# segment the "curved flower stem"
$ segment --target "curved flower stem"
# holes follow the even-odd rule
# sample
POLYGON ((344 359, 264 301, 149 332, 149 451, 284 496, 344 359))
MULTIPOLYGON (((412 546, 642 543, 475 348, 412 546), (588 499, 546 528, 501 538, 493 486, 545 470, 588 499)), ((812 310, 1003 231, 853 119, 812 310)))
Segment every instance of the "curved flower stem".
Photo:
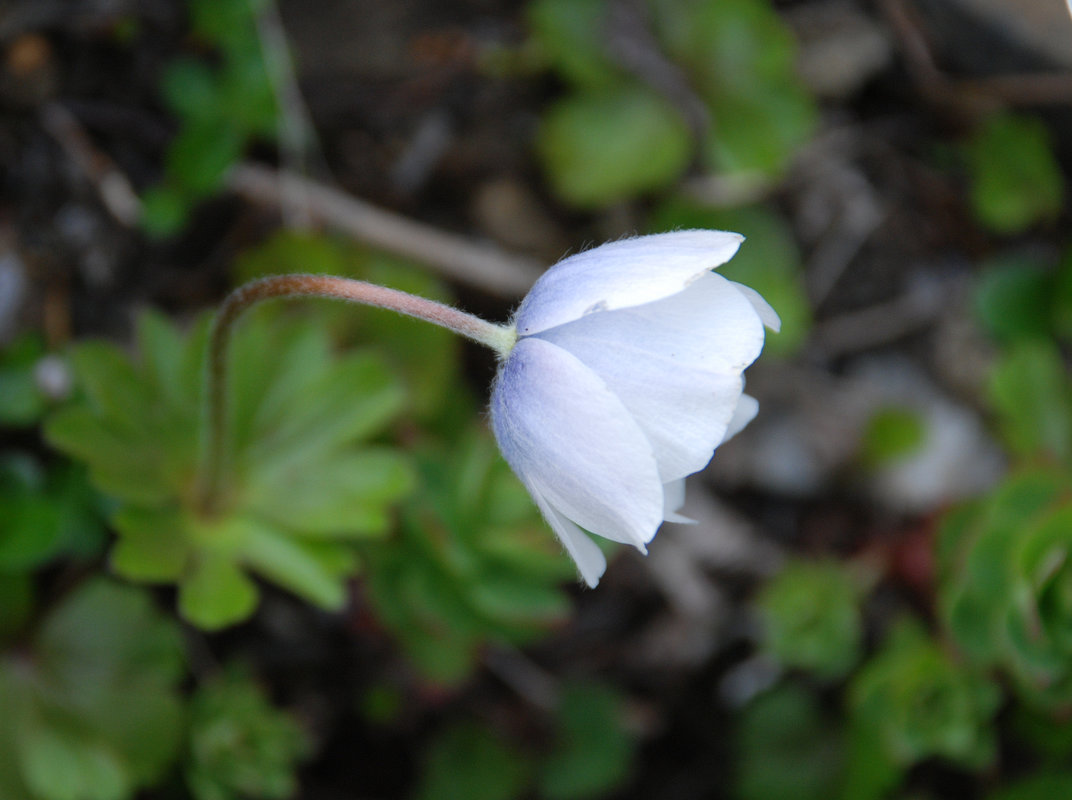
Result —
POLYGON ((392 310, 439 325, 493 349, 502 357, 509 353, 517 339, 514 327, 495 324, 449 306, 400 291, 357 280, 325 275, 294 274, 269 277, 240 286, 225 299, 214 321, 211 333, 205 382, 202 457, 198 478, 197 493, 198 507, 208 516, 218 511, 224 492, 224 482, 227 464, 226 397, 225 373, 229 340, 235 323, 244 311, 260 301, 284 297, 325 297, 392 310))

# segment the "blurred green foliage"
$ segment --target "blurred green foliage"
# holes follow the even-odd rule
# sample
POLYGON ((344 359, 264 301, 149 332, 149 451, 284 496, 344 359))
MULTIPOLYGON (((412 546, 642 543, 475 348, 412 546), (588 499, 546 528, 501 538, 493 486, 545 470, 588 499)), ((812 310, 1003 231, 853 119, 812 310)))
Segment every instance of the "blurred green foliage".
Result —
POLYGON ((940 606, 944 621, 964 653, 979 665, 999 667, 1013 679, 1017 693, 1028 702, 1039 704, 1053 713, 1072 708, 1072 496, 1072 483, 1065 471, 1041 468, 1014 474, 990 496, 951 515, 942 528, 938 552, 944 577, 940 606))
POLYGON ((889 633, 880 651, 854 676, 850 688, 850 713, 857 740, 871 746, 871 759, 861 758, 859 751, 849 765, 849 784, 853 783, 859 770, 873 771, 876 765, 861 763, 871 760, 877 763, 888 762, 903 769, 925 759, 937 756, 970 768, 981 768, 990 764, 996 754, 996 740, 992 719, 1002 699, 998 686, 982 675, 966 669, 915 623, 902 622, 889 633))
MULTIPOLYGON (((892 796, 920 764, 934 761, 973 777, 989 798, 1062 796, 1072 744, 1065 722, 1072 705, 1072 389, 1065 345, 1068 341, 1072 255, 1067 251, 1057 260, 1014 253, 999 255, 983 267, 974 296, 979 322, 994 341, 994 355, 982 399, 1012 463, 1006 476, 986 494, 943 511, 934 527, 932 584, 935 617, 929 629, 911 616, 854 642, 873 640, 873 647, 856 649, 857 661, 845 659, 846 646, 835 621, 857 619, 861 604, 871 602, 872 588, 854 583, 864 564, 874 564, 875 552, 847 563, 812 563, 804 569, 793 561, 760 592, 756 603, 766 626, 762 646, 781 664, 828 688, 832 677, 845 728, 837 734, 845 770, 830 768, 824 776, 836 778, 834 789, 822 788, 820 796, 867 800, 892 796), (1005 739, 1016 741, 1018 779, 1003 774, 1005 739)), ((875 415, 863 439, 865 462, 895 458, 918 445, 918 420, 893 407, 875 415)), ((739 751, 739 794, 778 778, 753 765, 750 750, 739 751)), ((803 727, 799 739, 806 743, 831 734, 822 714, 790 713, 796 700, 784 713, 803 727)), ((742 725, 762 714, 767 693, 742 712, 742 725)), ((788 798, 813 796, 805 785, 774 793, 788 798)), ((808 693, 798 682, 791 691, 808 693)))
POLYGON ((426 755, 426 760, 415 795, 416 800, 451 800, 455 798, 472 798, 476 800, 509 800, 518 796, 528 782, 531 767, 523 751, 519 748, 506 742, 494 731, 484 726, 469 722, 461 722, 439 733, 426 755))
MULTIPOLYGON (((400 378, 406 390, 406 416, 426 430, 429 425, 438 430, 452 430, 467 419, 473 408, 469 390, 457 379, 461 366, 458 336, 438 326, 420 323, 390 311, 349 305, 329 300, 304 301, 339 345, 374 344, 400 378)), ((442 282, 415 264, 356 245, 351 241, 316 233, 283 230, 244 252, 236 260, 233 271, 236 285, 270 275, 293 273, 329 274, 367 281, 449 304, 454 300, 442 282)))
POLYGON ((778 662, 788 667, 806 670, 825 680, 843 678, 858 662, 861 650, 862 628, 858 599, 861 592, 851 574, 839 563, 796 561, 786 565, 773 580, 766 585, 756 601, 764 627, 764 645, 778 662))
POLYGON ((607 685, 585 681, 566 683, 561 687, 548 738, 550 746, 537 753, 530 753, 518 743, 482 724, 468 721, 454 724, 439 732, 426 753, 426 762, 415 795, 416 800, 452 800, 456 798, 499 800, 532 796, 547 800, 584 800, 605 796, 616 788, 628 775, 634 748, 633 738, 624 725, 623 699, 607 685))
POLYGON ((553 746, 544 757, 538 771, 539 795, 547 800, 580 800, 602 796, 616 788, 628 777, 634 748, 633 738, 625 727, 623 699, 609 686, 592 682, 576 682, 563 685, 559 699, 553 746))
POLYGON ((459 435, 416 452, 422 492, 404 507, 399 534, 384 547, 375 542, 364 548, 369 597, 381 620, 400 639, 414 663, 432 679, 450 684, 469 676, 481 648, 489 639, 521 644, 543 634, 566 619, 571 604, 560 586, 575 575, 574 567, 544 527, 527 494, 503 460, 486 430, 467 427, 459 435))
POLYGON ((239 800, 250 797, 281 800, 292 797, 297 789, 296 762, 309 751, 309 743, 303 730, 292 717, 271 705, 261 689, 239 670, 232 669, 200 687, 190 701, 188 757, 185 769, 186 780, 196 800, 239 800))
POLYGON ((143 196, 143 225, 146 231, 156 235, 170 235, 181 229, 194 205, 220 188, 229 168, 239 160, 251 139, 274 139, 279 115, 267 59, 258 36, 256 17, 267 0, 189 0, 192 43, 210 57, 181 57, 170 63, 162 77, 161 90, 164 100, 180 122, 179 130, 165 154, 163 180, 143 196))
POLYGON ((0 797, 28 800, 122 800, 159 779, 181 746, 183 709, 177 686, 185 671, 179 626, 158 612, 143 592, 96 577, 65 597, 27 639, 11 641, 0 653, 0 771, 0 797))
POLYGON ((794 153, 811 135, 817 120, 817 108, 794 74, 795 47, 790 34, 766 0, 677 0, 645 3, 632 10, 644 19, 630 21, 635 25, 648 25, 654 37, 648 59, 659 63, 660 69, 631 70, 625 53, 615 51, 613 28, 630 25, 618 17, 624 12, 607 0, 533 0, 526 8, 531 34, 547 65, 570 86, 570 91, 546 110, 537 139, 537 152, 552 187, 564 201, 582 208, 599 207, 671 186, 697 158, 709 169, 736 175, 778 176, 794 153), (653 89, 651 75, 677 76, 680 71, 688 89, 672 77, 653 89))
POLYGON ((734 777, 733 796, 738 800, 829 800, 838 796, 845 760, 844 734, 837 719, 823 708, 818 698, 804 687, 791 683, 782 683, 755 698, 742 712, 735 734, 736 773, 734 777))
POLYGON ((1062 173, 1053 151, 1049 130, 1040 119, 1012 113, 999 113, 990 116, 977 127, 965 148, 970 177, 972 207, 980 222, 998 234, 1013 234, 1021 232, 1040 222, 1053 221, 1061 209, 1064 190, 1062 173))
POLYGON ((111 520, 120 536, 110 556, 114 570, 134 580, 177 583, 182 616, 203 627, 216 628, 248 618, 256 606, 258 590, 248 573, 253 572, 327 608, 339 608, 345 600, 345 581, 356 568, 355 540, 387 533, 390 506, 410 490, 414 479, 407 458, 391 447, 367 443, 399 413, 404 401, 403 390, 380 357, 365 350, 335 355, 324 327, 269 307, 249 313, 233 336, 228 371, 229 482, 221 511, 210 515, 199 508, 197 487, 202 427, 201 389, 208 327, 204 319, 185 337, 161 317, 146 313, 138 323, 139 360, 134 361, 112 344, 83 342, 70 354, 84 398, 55 414, 46 426, 49 439, 56 447, 87 463, 93 483, 120 503, 111 520))
POLYGON ((38 335, 32 333, 23 335, 7 345, 0 353, 0 425, 15 427, 31 425, 37 422, 45 412, 48 406, 47 398, 40 389, 35 372, 45 353, 44 343, 38 335))
POLYGON ((910 455, 916 452, 924 445, 927 436, 926 425, 917 411, 899 407, 888 407, 877 410, 870 418, 862 436, 861 457, 866 466, 877 467, 910 455))
POLYGON ((48 469, 33 456, 15 451, 0 451, 0 508, 5 509, 0 521, 0 574, 18 574, 31 571, 61 556, 78 559, 92 557, 105 545, 104 501, 90 486, 82 469, 71 464, 59 463, 48 469))

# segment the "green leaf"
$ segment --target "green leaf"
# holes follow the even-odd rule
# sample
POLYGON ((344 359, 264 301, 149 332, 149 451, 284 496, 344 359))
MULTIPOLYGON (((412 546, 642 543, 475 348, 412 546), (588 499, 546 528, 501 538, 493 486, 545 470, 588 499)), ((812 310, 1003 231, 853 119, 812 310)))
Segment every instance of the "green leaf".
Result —
POLYGON ((5 453, 0 455, 0 507, 4 507, 4 515, 0 519, 0 572, 30 570, 62 554, 77 557, 94 556, 104 544, 105 536, 100 500, 89 486, 83 472, 66 464, 57 464, 47 472, 31 457, 5 453))
POLYGON ((1037 520, 1044 519, 1056 506, 1069 485, 1067 477, 1055 470, 1034 470, 1014 474, 995 490, 987 500, 952 513, 943 522, 938 538, 939 606, 943 621, 965 654, 982 666, 1000 662, 1007 653, 1007 617, 1016 593, 1016 577, 1012 569, 1016 560, 1015 549, 1023 534, 1037 520))
POLYGON ((1049 336, 1054 320, 1054 276, 1033 260, 1013 256, 995 260, 985 266, 976 289, 975 302, 978 315, 990 334, 1001 342, 1010 342, 1022 339, 1049 336))
POLYGON ((786 666, 809 671, 824 679, 842 678, 852 669, 860 657, 862 626, 859 609, 859 591, 847 570, 837 563, 815 563, 798 561, 788 564, 763 590, 756 602, 764 624, 765 634, 764 644, 774 658, 786 666))
POLYGON ((863 432, 861 457, 866 465, 876 467, 898 460, 916 453, 925 443, 927 433, 925 424, 917 411, 889 406, 874 413, 863 432))
POLYGON ((474 724, 460 724, 448 729, 437 737, 428 753, 415 796, 419 800, 454 800, 459 797, 468 800, 510 800, 520 796, 527 782, 529 766, 524 756, 492 731, 474 724))
POLYGON ((164 238, 178 234, 186 224, 195 200, 191 193, 178 186, 167 183, 148 188, 141 197, 141 226, 148 236, 156 238, 164 238))
POLYGON ((194 122, 210 118, 226 111, 226 105, 221 102, 216 77, 211 69, 204 63, 186 58, 178 58, 167 65, 162 76, 161 91, 170 108, 187 122, 194 122))
POLYGON ((227 119, 214 117, 188 121, 172 142, 166 154, 166 169, 169 180, 192 198, 204 197, 219 188, 227 171, 236 163, 242 154, 245 144, 243 135, 227 119))
POLYGON ((0 704, 6 711, 0 718, 0 796, 32 800, 122 800, 159 779, 177 756, 183 715, 176 686, 183 673, 181 635, 173 623, 159 615, 142 592, 97 578, 78 588, 45 618, 41 631, 18 653, 0 653, 0 704))
POLYGON ((704 147, 707 163, 725 171, 777 174, 784 169, 796 149, 805 143, 817 126, 818 114, 814 101, 794 73, 795 48, 791 33, 767 0, 721 0, 716 4, 703 0, 662 0, 649 4, 654 28, 673 61, 681 66, 712 112, 712 127, 704 147))
POLYGON ((561 198, 575 206, 589 208, 603 206, 665 187, 677 179, 688 165, 693 151, 692 139, 687 126, 676 110, 656 94, 641 87, 622 87, 567 96, 550 107, 544 115, 537 138, 537 150, 552 187, 561 198))
POLYGON ((46 409, 46 400, 37 385, 35 370, 40 360, 45 355, 43 342, 37 335, 23 335, 8 344, 0 354, 0 425, 13 426, 26 426, 36 423, 46 409))
POLYGON ((259 596, 256 586, 237 565, 224 557, 210 555, 199 560, 182 583, 179 599, 179 608, 183 617, 204 630, 216 630, 248 618, 255 609, 259 596))
POLYGON ((1023 231, 1040 222, 1054 219, 1060 211, 1064 189, 1061 170, 1052 151, 1051 136, 1044 123, 1032 117, 1008 113, 991 115, 975 132, 965 150, 971 177, 971 197, 973 209, 981 223, 998 233, 1011 234, 1023 231))
POLYGON ((554 747, 540 766, 539 781, 540 794, 548 800, 578 800, 605 795, 623 782, 629 772, 633 751, 633 739, 623 727, 621 698, 607 686, 578 683, 564 686, 560 697, 554 747))
POLYGON ((773 797, 788 800, 825 800, 836 796, 846 757, 844 735, 837 723, 824 713, 816 696, 793 684, 782 684, 754 699, 742 712, 734 741, 736 748, 736 777, 733 795, 738 800, 768 800, 773 797))
POLYGON ((992 371, 989 388, 989 399, 999 415, 999 426, 1007 444, 1017 455, 1028 456, 1048 453, 1066 462, 1072 459, 1072 386, 1065 363, 1053 343, 1048 341, 1025 341, 1007 349, 992 371))
POLYGON ((537 0, 526 5, 526 17, 534 38, 547 62, 565 79, 584 89, 603 88, 622 81, 622 72, 606 54, 608 6, 606 0, 537 0))
POLYGON ((711 100, 715 123, 704 143, 705 160, 711 166, 728 173, 759 173, 777 175, 786 169, 792 156, 815 132, 818 116, 813 101, 794 84, 788 82, 765 85, 761 92, 750 93, 737 87, 721 89, 711 100))

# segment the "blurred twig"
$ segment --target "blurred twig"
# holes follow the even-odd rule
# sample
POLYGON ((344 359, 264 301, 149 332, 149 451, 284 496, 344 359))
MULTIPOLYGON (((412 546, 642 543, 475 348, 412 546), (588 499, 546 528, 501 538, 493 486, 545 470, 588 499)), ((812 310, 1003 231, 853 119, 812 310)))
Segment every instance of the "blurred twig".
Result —
POLYGON ((910 3, 905 0, 881 0, 880 8, 888 23, 899 41, 909 74, 924 97, 936 104, 975 114, 991 111, 1006 106, 1064 105, 1072 103, 1072 74, 1065 72, 1016 74, 981 78, 963 79, 954 78, 939 68, 934 58, 922 25, 910 3))
POLYGON ((61 105, 52 102, 41 109, 40 116, 42 126, 56 141, 74 164, 93 184, 105 208, 114 218, 125 226, 132 227, 137 224, 141 214, 141 202, 127 178, 107 155, 96 147, 77 118, 61 105))
MULTIPOLYGON (((299 88, 282 21, 275 2, 267 2, 253 14, 262 50, 265 66, 278 106, 278 136, 280 156, 284 165, 295 173, 304 174, 306 151, 314 137, 310 115, 299 88)), ((283 198, 280 209, 288 224, 298 226, 309 225, 307 199, 300 184, 293 184, 294 194, 283 198)))
POLYGON ((450 278, 499 297, 514 298, 525 293, 542 271, 542 266, 534 259, 507 253, 494 246, 477 243, 458 235, 439 230, 378 207, 306 178, 246 162, 236 167, 229 176, 228 183, 231 189, 252 202, 270 206, 281 206, 289 192, 300 191, 305 194, 310 214, 314 220, 337 229, 373 246, 425 263, 450 278))

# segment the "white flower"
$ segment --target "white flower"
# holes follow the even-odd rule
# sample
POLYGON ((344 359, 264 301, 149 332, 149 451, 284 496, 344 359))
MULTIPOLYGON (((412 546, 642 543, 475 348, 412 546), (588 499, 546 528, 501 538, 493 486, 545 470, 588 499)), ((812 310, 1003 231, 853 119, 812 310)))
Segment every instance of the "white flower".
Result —
POLYGON ((515 314, 516 343, 502 361, 491 397, 492 426, 502 452, 578 566, 585 583, 594 587, 606 568, 605 557, 584 530, 644 551, 663 521, 688 521, 675 513, 684 503, 684 478, 706 466, 716 447, 747 424, 757 414, 758 402, 743 393, 743 370, 758 357, 764 342, 764 326, 778 330, 778 315, 755 291, 710 271, 734 256, 744 237, 729 232, 694 230, 645 236, 609 243, 561 260, 538 280, 515 314))

